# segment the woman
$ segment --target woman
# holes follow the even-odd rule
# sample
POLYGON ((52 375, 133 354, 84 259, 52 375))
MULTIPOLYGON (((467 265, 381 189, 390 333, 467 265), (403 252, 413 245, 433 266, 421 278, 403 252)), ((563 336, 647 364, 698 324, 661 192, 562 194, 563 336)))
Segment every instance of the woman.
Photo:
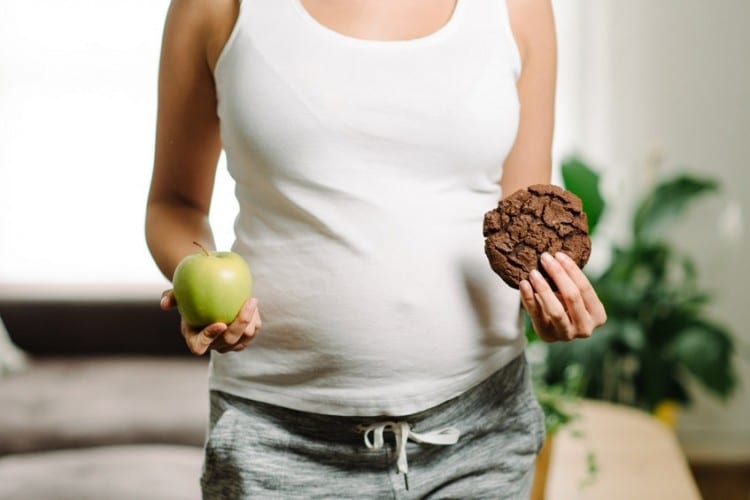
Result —
MULTIPOLYGON (((530 388, 519 319, 520 301, 545 341, 586 337, 605 320, 604 309, 583 273, 564 256, 544 256, 543 265, 559 294, 537 272, 516 291, 504 285, 492 272, 483 253, 482 217, 505 193, 550 180, 555 74, 555 34, 550 0, 242 0, 173 0, 166 20, 161 61, 155 161, 146 222, 147 242, 160 269, 168 279, 196 240, 214 246, 208 215, 217 158, 224 148, 240 207, 233 250, 245 256, 254 274, 254 291, 263 307, 263 333, 258 299, 249 300, 234 322, 192 330, 183 322, 182 333, 190 350, 198 356, 210 350, 211 421, 202 480, 204 498, 278 497, 283 498, 521 498, 529 494, 535 456, 543 441, 543 416, 530 388)), ((171 292, 161 299, 165 309, 175 306, 171 292)))

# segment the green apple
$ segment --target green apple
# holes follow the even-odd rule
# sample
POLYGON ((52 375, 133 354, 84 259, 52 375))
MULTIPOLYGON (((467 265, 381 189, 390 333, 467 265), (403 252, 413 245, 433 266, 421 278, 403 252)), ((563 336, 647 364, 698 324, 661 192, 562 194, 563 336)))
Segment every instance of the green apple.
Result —
POLYGON ((215 322, 231 323, 237 316, 244 303, 252 296, 252 277, 247 264, 243 257, 236 253, 227 251, 208 251, 198 243, 194 242, 202 251, 185 257, 176 268, 173 277, 173 291, 178 309, 183 319, 193 328, 200 328, 215 322))

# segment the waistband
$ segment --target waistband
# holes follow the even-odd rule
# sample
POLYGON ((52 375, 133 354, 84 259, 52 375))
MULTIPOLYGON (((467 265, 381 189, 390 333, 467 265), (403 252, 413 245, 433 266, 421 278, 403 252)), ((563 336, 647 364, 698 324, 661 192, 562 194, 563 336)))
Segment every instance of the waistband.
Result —
POLYGON ((367 417, 330 415, 304 412, 266 403, 254 401, 217 391, 212 391, 212 395, 217 396, 226 403, 249 415, 266 420, 271 424, 285 428, 288 432, 316 438, 323 438, 333 442, 362 442, 363 429, 386 422, 408 422, 411 430, 416 432, 432 430, 450 426, 468 416, 482 411, 482 409, 509 401, 528 390, 530 383, 529 371, 525 355, 522 354, 483 381, 458 396, 426 410, 408 415, 375 415, 367 417))

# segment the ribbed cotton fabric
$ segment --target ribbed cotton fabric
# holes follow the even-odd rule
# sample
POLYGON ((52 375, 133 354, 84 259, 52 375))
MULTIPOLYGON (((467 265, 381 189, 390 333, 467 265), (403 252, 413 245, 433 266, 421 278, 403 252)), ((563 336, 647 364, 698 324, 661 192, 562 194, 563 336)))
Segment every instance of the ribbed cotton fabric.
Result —
POLYGON ((511 32, 504 0, 459 0, 448 22, 430 35, 410 40, 386 41, 358 39, 334 31, 315 20, 298 0, 243 0, 236 25, 214 68, 222 139, 240 207, 233 250, 245 256, 254 275, 254 290, 264 323, 260 334, 243 353, 212 353, 210 387, 245 398, 310 412, 340 415, 400 415, 418 412, 447 400, 476 385, 516 357, 526 344, 519 325, 519 296, 493 273, 483 252, 482 215, 497 205, 502 164, 516 136, 519 108, 516 85, 521 63, 511 32))

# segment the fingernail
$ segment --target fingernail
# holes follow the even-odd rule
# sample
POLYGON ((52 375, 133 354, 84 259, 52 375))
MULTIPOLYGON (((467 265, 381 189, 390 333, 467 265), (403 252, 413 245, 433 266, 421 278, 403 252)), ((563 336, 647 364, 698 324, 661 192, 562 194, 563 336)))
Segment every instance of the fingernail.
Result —
POLYGON ((551 255, 547 252, 544 252, 541 256, 541 260, 546 263, 548 263, 552 261, 553 259, 551 255))
POLYGON ((560 261, 569 260, 570 258, 568 255, 563 252, 560 251, 555 254, 555 257, 560 261))
POLYGON ((543 277, 539 271, 535 269, 533 269, 530 273, 530 278, 535 280, 539 280, 543 279, 543 277))

